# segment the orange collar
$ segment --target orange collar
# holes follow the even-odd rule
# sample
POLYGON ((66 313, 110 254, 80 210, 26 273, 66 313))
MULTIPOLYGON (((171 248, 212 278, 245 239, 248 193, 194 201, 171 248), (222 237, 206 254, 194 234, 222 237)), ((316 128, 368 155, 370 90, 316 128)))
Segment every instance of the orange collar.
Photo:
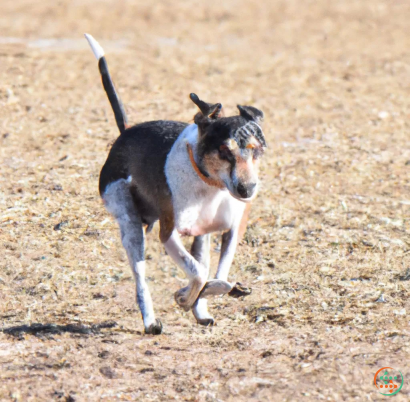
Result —
POLYGON ((190 144, 188 142, 187 144, 187 149, 190 161, 193 168, 201 180, 207 184, 208 185, 221 189, 225 188, 225 185, 219 181, 209 177, 206 177, 200 170, 194 159, 193 152, 190 144))

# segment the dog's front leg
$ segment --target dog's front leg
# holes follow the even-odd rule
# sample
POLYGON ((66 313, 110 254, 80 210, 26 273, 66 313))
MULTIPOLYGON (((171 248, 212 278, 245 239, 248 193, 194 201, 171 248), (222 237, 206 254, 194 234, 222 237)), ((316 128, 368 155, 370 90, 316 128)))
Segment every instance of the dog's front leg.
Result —
POLYGON ((233 261, 236 249, 238 236, 238 230, 234 228, 222 234, 221 254, 215 279, 208 281, 201 292, 200 297, 203 298, 214 295, 222 295, 230 292, 234 288, 234 284, 232 284, 227 281, 230 268, 233 261))
MULTIPOLYGON (((231 267, 236 250, 238 242, 239 234, 239 230, 230 229, 231 230, 223 234, 222 237, 221 254, 217 272, 216 277, 218 280, 222 280, 227 281, 230 268, 231 267)), ((230 285, 232 286, 229 292, 229 296, 237 298, 243 296, 247 296, 253 291, 249 288, 239 283, 230 285)))
POLYGON ((208 281, 201 292, 200 297, 206 297, 212 295, 220 295, 228 293, 231 297, 237 297, 249 295, 251 293, 251 289, 245 287, 239 283, 229 283, 228 280, 229 271, 233 261, 237 246, 239 233, 238 229, 234 228, 222 234, 221 254, 215 279, 208 281))
POLYGON ((181 289, 175 293, 175 299, 178 304, 187 311, 192 308, 207 280, 210 268, 198 262, 185 248, 182 243, 178 232, 174 229, 170 237, 164 244, 166 251, 177 264, 186 274, 189 280, 188 286, 181 289))

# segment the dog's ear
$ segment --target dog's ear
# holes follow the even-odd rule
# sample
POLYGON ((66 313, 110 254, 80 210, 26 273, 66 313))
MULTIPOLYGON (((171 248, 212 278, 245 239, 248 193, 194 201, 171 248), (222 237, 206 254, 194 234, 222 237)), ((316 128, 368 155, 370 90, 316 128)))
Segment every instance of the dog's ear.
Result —
POLYGON ((191 93, 190 96, 190 98, 194 104, 198 107, 204 116, 206 116, 207 115, 209 110, 210 104, 203 101, 199 99, 199 98, 195 93, 191 93))
POLYGON ((210 107, 208 114, 208 117, 212 119, 216 119, 220 117, 222 109, 222 104, 220 103, 218 103, 211 106, 210 107))
POLYGON ((248 120, 251 120, 259 124, 263 119, 264 115, 262 111, 254 107, 250 106, 246 106, 236 105, 239 110, 241 116, 248 120))
POLYGON ((219 117, 220 117, 222 106, 220 103, 212 104, 203 101, 199 99, 199 98, 196 94, 192 93, 190 95, 190 99, 197 105, 201 112, 203 117, 215 120, 219 117))

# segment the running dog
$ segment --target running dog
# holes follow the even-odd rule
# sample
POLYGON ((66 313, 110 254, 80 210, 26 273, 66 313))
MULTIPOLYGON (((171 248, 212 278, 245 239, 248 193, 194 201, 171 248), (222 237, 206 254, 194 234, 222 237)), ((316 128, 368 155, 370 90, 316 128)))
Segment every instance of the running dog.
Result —
POLYGON ((200 100, 196 94, 190 94, 191 99, 200 110, 194 117, 194 124, 165 120, 151 121, 129 127, 123 106, 110 76, 103 49, 91 35, 84 34, 98 62, 103 85, 113 110, 120 135, 113 145, 100 174, 99 191, 106 208, 116 219, 120 228, 122 243, 127 253, 136 283, 137 300, 147 334, 161 334, 162 322, 155 318, 151 296, 145 280, 145 266, 144 250, 145 234, 151 230, 155 222, 159 220, 160 238, 168 254, 186 274, 189 280, 189 285, 175 292, 175 301, 186 311, 191 309, 198 323, 204 325, 214 325, 214 320, 208 312, 206 296, 228 294, 234 297, 249 294, 250 290, 240 285, 228 283, 228 275, 238 243, 245 229, 250 203, 256 196, 258 189, 258 165, 267 143, 260 125, 263 118, 263 112, 251 106, 238 106, 239 116, 223 117, 221 103, 211 104, 200 100), (208 280, 210 260, 210 233, 223 231, 220 258, 215 280, 208 280), (186 251, 179 236, 194 236, 190 252, 186 251))

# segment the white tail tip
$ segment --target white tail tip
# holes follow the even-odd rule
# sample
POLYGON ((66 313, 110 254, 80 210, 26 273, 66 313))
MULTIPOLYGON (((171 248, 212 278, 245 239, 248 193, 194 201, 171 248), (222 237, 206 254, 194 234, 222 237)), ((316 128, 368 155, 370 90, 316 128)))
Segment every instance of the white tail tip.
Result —
POLYGON ((105 53, 103 49, 99 43, 94 39, 92 35, 85 33, 84 35, 88 42, 94 54, 97 59, 98 60, 104 56, 106 54, 105 53))

